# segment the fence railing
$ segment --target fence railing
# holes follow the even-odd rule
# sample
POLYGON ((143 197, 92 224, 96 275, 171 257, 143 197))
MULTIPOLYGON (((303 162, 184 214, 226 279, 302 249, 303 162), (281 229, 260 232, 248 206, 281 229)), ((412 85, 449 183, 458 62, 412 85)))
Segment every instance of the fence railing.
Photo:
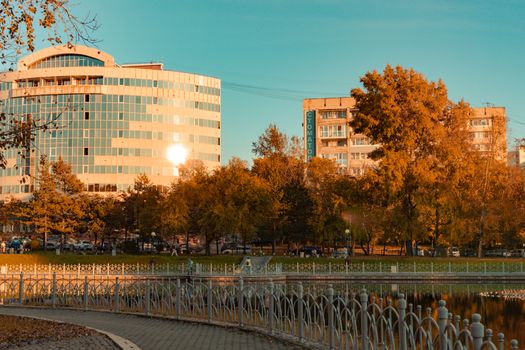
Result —
POLYGON ((223 263, 194 264, 190 265, 186 262, 175 263, 125 264, 10 264, 0 265, 0 274, 17 274, 21 273, 40 274, 49 274, 56 273, 61 274, 84 275, 177 275, 190 273, 194 275, 234 275, 251 274, 255 275, 300 274, 314 275, 329 274, 335 275, 354 274, 389 274, 399 273, 424 275, 443 274, 470 274, 474 275, 493 274, 521 274, 525 273, 524 261, 502 262, 481 261, 477 262, 389 262, 376 261, 362 262, 315 262, 289 263, 272 263, 257 269, 251 269, 239 264, 223 263))
POLYGON ((301 284, 253 283, 244 282, 242 276, 233 283, 219 283, 208 280, 175 278, 90 276, 79 278, 74 275, 29 275, 23 273, 0 276, 0 302, 9 305, 59 307, 168 316, 177 319, 189 319, 211 324, 222 323, 250 329, 295 341, 309 347, 318 347, 330 349, 440 349, 519 349, 517 340, 507 341, 500 332, 494 339, 494 333, 483 325, 479 314, 473 314, 470 321, 448 312, 445 301, 441 300, 437 310, 409 304, 402 293, 396 300, 380 298, 363 290, 359 293, 351 293, 335 289, 330 285, 323 290, 307 288, 301 284))

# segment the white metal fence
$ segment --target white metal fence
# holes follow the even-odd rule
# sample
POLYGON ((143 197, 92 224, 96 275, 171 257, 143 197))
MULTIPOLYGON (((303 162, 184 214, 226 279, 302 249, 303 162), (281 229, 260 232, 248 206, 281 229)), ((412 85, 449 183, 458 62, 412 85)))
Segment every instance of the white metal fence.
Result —
MULTIPOLYGON (((252 273, 259 275, 294 274, 317 275, 328 274, 333 275, 356 274, 385 274, 402 273, 407 274, 414 273, 420 275, 447 274, 470 274, 474 275, 491 274, 521 274, 525 273, 524 261, 494 262, 490 261, 470 262, 459 261, 455 262, 384 262, 380 261, 358 262, 336 262, 323 263, 314 262, 278 263, 271 263, 252 273)), ((51 273, 78 275, 175 275, 188 274, 199 275, 231 275, 250 274, 249 270, 239 264, 223 263, 213 263, 203 264, 195 263, 190 266, 186 261, 181 263, 119 264, 9 264, 0 265, 0 273, 11 274, 27 273, 34 274, 53 274, 51 273)))
POLYGON ((233 283, 220 283, 209 280, 160 277, 122 277, 86 275, 82 277, 73 274, 59 275, 37 275, 20 273, 0 276, 0 302, 4 304, 73 308, 89 310, 101 310, 169 316, 178 319, 189 319, 207 323, 224 323, 294 340, 307 346, 315 346, 330 349, 419 349, 423 350, 468 349, 518 349, 518 341, 507 341, 501 333, 494 337, 494 333, 482 325, 480 314, 475 314, 468 320, 452 314, 447 310, 445 301, 441 300, 435 318, 433 310, 408 304, 402 293, 397 300, 379 298, 362 290, 358 295, 336 290, 330 285, 324 289, 305 288, 302 284, 246 283, 241 276, 233 283))

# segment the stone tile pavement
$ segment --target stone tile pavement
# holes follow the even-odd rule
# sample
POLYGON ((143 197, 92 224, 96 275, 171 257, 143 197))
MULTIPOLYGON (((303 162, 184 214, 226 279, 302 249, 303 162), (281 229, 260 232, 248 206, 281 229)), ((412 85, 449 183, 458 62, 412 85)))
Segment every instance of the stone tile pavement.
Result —
POLYGON ((97 334, 89 336, 82 336, 64 340, 47 342, 38 344, 33 344, 16 347, 16 350, 69 350, 73 349, 78 350, 118 350, 121 348, 115 344, 107 337, 101 334, 97 334))
POLYGON ((180 349, 187 350, 235 350, 239 349, 264 350, 299 349, 299 347, 277 341, 271 338, 256 334, 233 329, 186 322, 121 314, 99 312, 56 309, 43 309, 0 307, 0 313, 9 315, 28 316, 50 319, 94 328, 115 334, 131 341, 144 350, 180 349))

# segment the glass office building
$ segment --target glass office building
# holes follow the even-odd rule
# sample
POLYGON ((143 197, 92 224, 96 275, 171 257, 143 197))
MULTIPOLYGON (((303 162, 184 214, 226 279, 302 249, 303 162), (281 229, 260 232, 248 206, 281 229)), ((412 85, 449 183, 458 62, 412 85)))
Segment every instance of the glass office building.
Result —
POLYGON ((73 171, 86 186, 86 191, 102 193, 128 190, 139 174, 146 174, 157 185, 169 185, 178 174, 178 166, 186 160, 200 160, 210 169, 220 166, 220 100, 221 88, 219 79, 196 74, 164 70, 161 63, 153 63, 118 65, 110 55, 93 48, 76 46, 72 47, 51 47, 34 53, 20 60, 16 70, 2 73, 0 81, 0 108, 9 120, 31 120, 39 124, 48 124, 51 128, 37 133, 33 144, 24 157, 15 149, 5 152, 8 160, 6 168, 0 170, 0 200, 9 197, 28 198, 34 189, 39 160, 45 154, 51 161, 60 157, 72 165, 73 171), (24 176, 31 181, 24 183, 20 181, 24 176))

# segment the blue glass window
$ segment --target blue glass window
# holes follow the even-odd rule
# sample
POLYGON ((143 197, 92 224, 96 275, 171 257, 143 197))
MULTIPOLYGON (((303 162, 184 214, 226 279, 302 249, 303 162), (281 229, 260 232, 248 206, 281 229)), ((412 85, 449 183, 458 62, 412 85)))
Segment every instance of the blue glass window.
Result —
POLYGON ((71 54, 64 55, 58 55, 45 58, 31 65, 29 68, 33 69, 46 68, 69 67, 79 67, 96 66, 100 67, 104 66, 104 62, 94 58, 88 56, 71 54))

